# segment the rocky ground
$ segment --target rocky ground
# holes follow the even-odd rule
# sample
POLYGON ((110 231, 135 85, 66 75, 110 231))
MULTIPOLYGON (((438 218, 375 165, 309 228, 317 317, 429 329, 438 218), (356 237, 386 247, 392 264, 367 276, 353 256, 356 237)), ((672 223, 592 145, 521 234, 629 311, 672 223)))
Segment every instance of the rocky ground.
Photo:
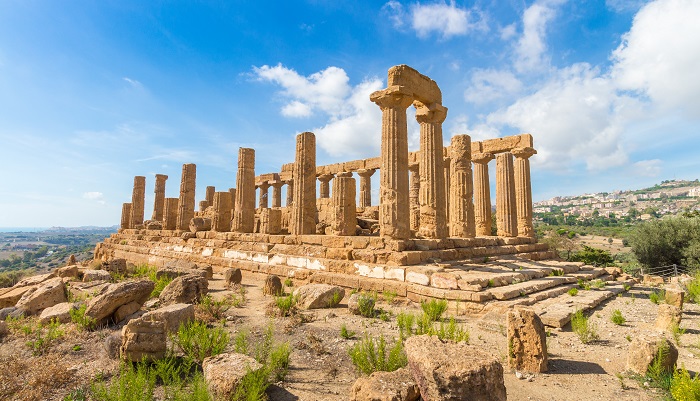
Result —
MULTIPOLYGON (((366 334, 393 339, 399 335, 396 317, 400 312, 420 312, 420 305, 378 293, 377 308, 385 311, 381 318, 366 318, 349 313, 347 306, 348 293, 337 307, 302 312, 294 317, 270 317, 272 297, 263 295, 264 276, 243 271, 244 302, 226 311, 226 327, 232 338, 240 331, 248 332, 252 338, 260 338, 269 325, 274 325, 276 342, 289 342, 292 348, 289 373, 284 381, 272 385, 268 391, 269 400, 347 400, 353 383, 359 376, 348 354, 348 349, 366 334), (343 324, 354 336, 348 339, 339 336, 343 324)), ((650 287, 639 285, 627 292, 602 304, 593 311, 590 319, 597 327, 599 340, 584 346, 568 325, 562 329, 550 329, 547 341, 550 361, 548 373, 531 375, 505 370, 505 384, 509 400, 650 400, 665 399, 663 391, 645 386, 644 382, 625 372, 625 363, 630 341, 640 335, 653 331, 658 306, 649 300, 650 287), (623 325, 615 325, 610 319, 614 310, 619 310, 626 321, 623 325)), ((88 388, 94 380, 106 380, 118 373, 119 361, 109 358, 105 349, 105 339, 121 330, 121 325, 90 331, 81 331, 72 323, 62 324, 63 336, 44 349, 42 355, 34 355, 28 342, 37 340, 36 333, 29 333, 35 317, 9 323, 10 333, 0 338, 0 400, 62 400, 77 388, 88 388)), ((504 329, 484 329, 477 317, 462 315, 458 305, 450 305, 447 315, 452 316, 470 333, 469 342, 496 357, 506 366, 507 344, 504 329)), ((679 364, 694 373, 700 370, 700 305, 685 304, 681 326, 686 332, 679 337, 679 364)), ((216 274, 209 283, 210 293, 214 299, 222 299, 233 293, 241 300, 241 293, 225 289, 223 276, 216 274)), ((284 289, 289 291, 303 283, 293 283, 284 289)))

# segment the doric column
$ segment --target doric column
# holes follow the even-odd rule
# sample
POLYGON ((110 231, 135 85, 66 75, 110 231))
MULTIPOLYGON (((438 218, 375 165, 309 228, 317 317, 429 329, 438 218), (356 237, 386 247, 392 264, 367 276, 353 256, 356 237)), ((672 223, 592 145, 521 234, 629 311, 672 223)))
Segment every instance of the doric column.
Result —
POLYGON ((443 238, 447 236, 446 216, 445 175, 443 155, 442 122, 446 119, 447 109, 437 103, 427 106, 416 102, 416 118, 420 125, 420 149, 419 154, 420 188, 419 196, 420 210, 420 222, 419 235, 428 238, 443 238))
POLYGON ((128 229, 131 228, 131 214, 132 204, 130 203, 123 203, 122 210, 121 220, 120 224, 120 228, 124 229, 128 229))
POLYGON ((166 198, 164 204, 163 229, 166 230, 175 230, 177 225, 177 221, 179 200, 178 198, 166 198))
POLYGON ((318 176, 318 180, 320 181, 320 185, 319 190, 320 191, 319 198, 330 198, 330 188, 329 181, 335 177, 334 174, 323 174, 318 176))
POLYGON ((229 188, 228 192, 230 193, 231 205, 231 218, 233 221, 234 212, 235 208, 236 190, 235 188, 229 188))
POLYGON ((268 181, 264 181, 257 184, 255 185, 260 189, 259 196, 259 203, 258 207, 262 209, 265 208, 269 208, 268 195, 269 197, 269 189, 270 185, 268 181))
POLYGON ((205 192, 205 199, 207 203, 207 207, 212 206, 213 206, 213 198, 216 191, 214 186, 207 186, 205 192))
POLYGON ((420 225, 420 207, 419 200, 420 184, 419 165, 409 166, 410 176, 409 203, 410 207, 410 230, 414 232, 418 232, 420 225))
POLYGON ((333 212, 331 226, 332 235, 348 236, 355 235, 357 223, 356 214, 356 182, 351 172, 343 172, 337 174, 333 181, 332 202, 332 208, 333 212))
POLYGON ((239 148, 237 177, 236 182, 236 194, 234 208, 234 215, 232 225, 232 231, 247 233, 251 233, 254 231, 255 215, 255 150, 250 148, 239 148))
POLYGON ((363 169, 355 171, 360 178, 359 203, 359 207, 363 208, 371 206, 371 176, 375 173, 376 169, 363 169))
POLYGON ((199 201, 199 212, 205 212, 206 210, 210 205, 208 201, 206 200, 203 200, 199 201))
POLYGON ((283 182, 287 185, 286 198, 286 202, 285 206, 288 207, 292 206, 293 202, 294 194, 294 183, 292 179, 288 179, 290 180, 286 180, 283 182))
POLYGON ((145 197, 145 176, 134 176, 134 183, 132 195, 131 210, 131 217, 130 228, 138 228, 138 226, 143 225, 144 219, 145 197))
POLYGON ((444 162, 444 180, 445 188, 444 186, 445 196, 445 201, 446 219, 449 226, 450 216, 450 199, 451 195, 450 191, 451 175, 451 169, 450 167, 451 163, 449 157, 445 157, 444 162))
POLYGON ((213 206, 214 212, 212 224, 212 230, 220 232, 228 232, 231 228, 231 217, 232 201, 230 192, 226 191, 227 192, 215 192, 213 199, 213 206))
POLYGON ((152 216, 152 220, 159 221, 163 222, 163 215, 165 203, 165 187, 168 176, 161 174, 156 174, 155 179, 155 191, 154 208, 152 216))
POLYGON ((537 153, 535 149, 528 147, 523 148, 516 148, 511 150, 511 154, 515 155, 514 165, 515 187, 517 210, 517 227, 519 236, 534 237, 535 235, 532 222, 533 211, 532 210, 532 200, 529 157, 537 153))
POLYGON ((471 158, 471 139, 469 135, 457 135, 452 137, 450 148, 450 175, 451 179, 450 190, 450 199, 449 228, 451 237, 475 237, 474 208, 472 199, 473 195, 473 188, 471 158))
POLYGON ((382 123, 380 181, 380 192, 379 223, 381 236, 396 239, 406 239, 410 237, 408 172, 408 148, 406 108, 412 104, 412 94, 401 92, 402 87, 394 86, 387 89, 370 94, 370 100, 377 104, 382 110, 382 123))
POLYGON ((272 208, 280 208, 281 206, 281 189, 284 183, 283 182, 279 180, 274 180, 276 181, 270 181, 270 185, 271 185, 273 189, 272 192, 272 208))
POLYGON ((476 235, 481 236, 490 236, 492 223, 491 212, 490 186, 489 181, 488 163, 495 158, 492 153, 480 153, 472 155, 472 159, 474 170, 474 207, 476 235))
POLYGON ((196 171, 196 164, 183 164, 182 171, 180 193, 176 226, 176 229, 180 230, 189 231, 189 226, 190 220, 194 217, 195 199, 196 171))
POLYGON ((517 215, 515 195, 515 188, 513 162, 513 158, 512 153, 499 153, 496 158, 496 208, 497 230, 498 236, 509 237, 513 237, 517 236, 517 215))
POLYGON ((315 135, 310 132, 305 132, 297 135, 295 163, 293 169, 294 191, 294 195, 291 220, 290 221, 290 233, 295 235, 314 234, 316 230, 317 211, 316 206, 316 148, 315 135))

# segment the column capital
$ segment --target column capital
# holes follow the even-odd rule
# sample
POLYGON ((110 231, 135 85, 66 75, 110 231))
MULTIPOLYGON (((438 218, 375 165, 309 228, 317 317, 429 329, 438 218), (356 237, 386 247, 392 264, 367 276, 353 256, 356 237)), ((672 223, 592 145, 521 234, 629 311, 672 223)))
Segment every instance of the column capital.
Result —
POLYGON ((415 173, 419 173, 419 163, 414 163, 416 164, 409 165, 408 168, 409 171, 415 173))
POLYGON ((275 188, 281 188, 285 183, 284 181, 278 180, 274 180, 268 182, 269 185, 275 188))
POLYGON ((436 103, 426 105, 418 101, 414 101, 414 105, 416 108, 416 120, 420 123, 428 123, 439 124, 443 123, 446 117, 448 109, 440 104, 436 103))
POLYGON ((270 182, 268 181, 262 181, 254 184, 256 188, 261 188, 266 189, 270 187, 270 182))
POLYGON ((529 147, 522 147, 520 148, 515 148, 511 149, 510 153, 514 156, 518 158, 522 158, 526 159, 532 156, 538 152, 533 148, 529 147))
POLYGON ((475 153, 477 154, 472 154, 472 162, 477 163, 483 164, 487 164, 489 161, 494 160, 495 156, 491 153, 475 153))
POLYGON ((352 176, 352 172, 340 172, 335 175, 337 177, 347 177, 351 178, 352 176))
POLYGON ((378 105, 381 109, 392 108, 398 108, 407 109, 413 102, 413 93, 403 86, 391 86, 387 88, 379 91, 373 92, 370 96, 370 100, 378 105))
POLYGON ((292 184, 295 181, 291 178, 283 180, 282 179, 283 184, 288 185, 292 184))
POLYGON ((333 174, 322 174, 317 177, 319 181, 326 183, 330 182, 329 181, 335 177, 335 175, 333 174))
POLYGON ((371 177, 376 171, 376 169, 362 169, 354 171, 358 174, 358 176, 365 178, 366 177, 371 177))
POLYGON ((162 174, 156 174, 155 176, 156 180, 166 180, 168 179, 168 175, 162 174))

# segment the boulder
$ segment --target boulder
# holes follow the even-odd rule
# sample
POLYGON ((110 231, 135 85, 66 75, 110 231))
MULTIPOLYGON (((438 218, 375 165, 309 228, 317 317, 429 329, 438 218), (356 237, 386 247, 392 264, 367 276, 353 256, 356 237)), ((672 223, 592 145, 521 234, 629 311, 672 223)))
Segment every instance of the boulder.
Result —
POLYGON ((240 284, 242 280, 242 274, 240 268, 227 268, 224 272, 224 278, 226 286, 230 288, 234 285, 240 284))
POLYGON ((68 263, 66 264, 71 265, 76 265, 76 258, 74 254, 72 254, 69 256, 68 263))
POLYGON ((186 303, 191 304, 198 303, 202 297, 208 293, 208 282, 205 277, 199 274, 189 274, 191 275, 180 276, 175 279, 164 288, 159 297, 162 305, 167 305, 177 303, 186 303))
POLYGON ((122 339, 120 353, 122 359, 134 362, 147 361, 153 361, 161 359, 165 356, 167 348, 166 343, 167 337, 164 322, 157 320, 145 319, 141 317, 129 321, 122 329, 122 339))
POLYGON ((44 309, 55 305, 67 301, 66 290, 65 285, 60 277, 55 277, 40 284, 33 290, 27 291, 20 299, 15 306, 20 309, 24 310, 27 315, 33 315, 37 314, 44 309))
POLYGON ((145 279, 143 280, 127 281, 109 285, 100 294, 88 301, 88 305, 86 309, 86 315, 95 319, 99 325, 107 323, 120 306, 135 302, 141 305, 147 300, 154 288, 154 283, 149 280, 145 279))
POLYGON ((419 399, 420 395, 418 387, 407 368, 402 368, 392 372, 375 372, 367 377, 361 377, 356 380, 351 389, 350 401, 415 401, 419 399))
POLYGON ((110 335, 106 337, 103 343, 106 355, 111 359, 117 359, 119 358, 121 343, 122 345, 122 337, 121 332, 117 332, 110 335))
POLYGON ((135 313, 140 309, 142 304, 137 302, 131 302, 121 306, 114 312, 114 321, 117 323, 124 321, 128 317, 135 313))
POLYGON ((203 265, 199 267, 199 270, 203 271, 206 273, 205 278, 208 280, 212 280, 213 278, 213 267, 210 265, 203 265))
POLYGON ((111 274, 104 270, 85 270, 83 277, 83 282, 102 281, 111 281, 111 274))
POLYGON ((193 262, 182 260, 174 260, 167 263, 156 271, 156 278, 160 279, 163 277, 167 277, 172 280, 178 277, 191 274, 198 274, 206 278, 207 276, 207 271, 201 269, 193 262))
POLYGON ((48 323, 56 319, 59 323, 67 323, 71 321, 70 310, 76 310, 80 307, 78 303, 67 302, 63 302, 47 308, 42 311, 39 317, 39 321, 42 323, 48 323))
POLYGON ((662 337, 639 337, 632 340, 629 345, 627 358, 626 369, 641 375, 645 375, 657 356, 661 355, 661 366, 667 371, 671 371, 676 364, 678 356, 678 351, 674 345, 667 339, 662 337))
POLYGON ((161 221, 155 220, 148 220, 144 222, 144 227, 148 230, 162 230, 163 228, 163 224, 161 221))
POLYGON ((102 262, 102 270, 112 273, 116 273, 121 274, 126 273, 127 269, 127 263, 125 259, 121 258, 117 259, 112 259, 108 261, 102 262))
POLYGON ((486 401, 506 401, 506 389, 504 383, 503 368, 496 358, 485 352, 481 348, 464 343, 444 343, 436 337, 426 335, 409 337, 405 342, 405 350, 408 361, 408 367, 419 388, 422 399, 432 401, 463 400, 486 401))
POLYGON ((684 301, 685 296, 685 292, 680 288, 676 286, 672 286, 665 289, 665 302, 678 308, 682 309, 684 301))
POLYGON ((249 372, 254 372, 264 367, 254 359, 244 354, 232 353, 225 353, 203 359, 202 367, 205 381, 210 392, 214 395, 216 399, 230 399, 244 376, 249 372))
POLYGON ((365 312, 374 310, 375 302, 376 302, 374 297, 365 294, 357 293, 353 293, 349 298, 347 302, 349 312, 355 315, 362 315, 363 308, 360 307, 361 301, 365 306, 364 310, 365 312))
POLYGON ((678 307, 670 304, 663 303, 659 305, 657 311, 657 318, 655 322, 655 329, 667 331, 673 326, 679 326, 681 321, 682 314, 682 310, 678 307))
POLYGON ((58 277, 65 278, 73 278, 78 277, 78 266, 74 264, 72 265, 71 265, 55 269, 55 271, 58 277))
POLYGON ((48 280, 52 279, 56 277, 56 272, 49 273, 38 275, 27 277, 21 280, 15 284, 12 288, 16 288, 28 286, 32 286, 40 284, 48 280))
POLYGON ((195 217, 190 220, 189 227, 190 233, 194 233, 202 231, 210 231, 212 227, 212 220, 209 218, 199 217, 195 217))
POLYGON ((8 288, 0 289, 0 308, 14 307, 18 301, 22 298, 23 295, 29 291, 36 289, 37 285, 29 285, 25 286, 16 286, 8 288))
POLYGON ((18 310, 16 307, 12 306, 11 307, 7 307, 0 309, 0 321, 4 321, 9 316, 15 317, 18 310))
POLYGON ((151 311, 147 312, 142 316, 147 319, 164 321, 166 333, 174 333, 178 331, 180 325, 194 320, 194 305, 181 303, 178 303, 170 305, 151 311))
POLYGON ((341 287, 325 284, 307 284, 297 288, 294 292, 294 296, 297 297, 297 305, 302 309, 311 309, 328 308, 337 305, 344 296, 346 292, 341 287))
POLYGON ((548 359, 545 328, 539 316, 531 309, 520 308, 508 312, 507 317, 508 363, 509 367, 518 371, 522 371, 536 373, 547 372, 548 359))
POLYGON ((266 295, 279 296, 283 294, 283 288, 281 280, 278 276, 274 275, 268 275, 265 280, 263 288, 263 294, 266 295))

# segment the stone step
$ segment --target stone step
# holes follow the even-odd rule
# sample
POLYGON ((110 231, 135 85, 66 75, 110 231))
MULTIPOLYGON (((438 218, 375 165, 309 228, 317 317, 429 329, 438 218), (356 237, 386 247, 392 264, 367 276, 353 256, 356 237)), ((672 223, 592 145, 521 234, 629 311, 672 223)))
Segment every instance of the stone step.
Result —
POLYGON ((564 284, 575 283, 577 279, 570 276, 549 276, 501 287, 492 288, 487 291, 496 299, 499 300, 506 300, 536 292, 564 284))
POLYGON ((570 275, 578 279, 589 280, 587 281, 593 280, 607 274, 607 272, 602 268, 595 268, 591 269, 581 270, 577 273, 573 273, 570 275))

